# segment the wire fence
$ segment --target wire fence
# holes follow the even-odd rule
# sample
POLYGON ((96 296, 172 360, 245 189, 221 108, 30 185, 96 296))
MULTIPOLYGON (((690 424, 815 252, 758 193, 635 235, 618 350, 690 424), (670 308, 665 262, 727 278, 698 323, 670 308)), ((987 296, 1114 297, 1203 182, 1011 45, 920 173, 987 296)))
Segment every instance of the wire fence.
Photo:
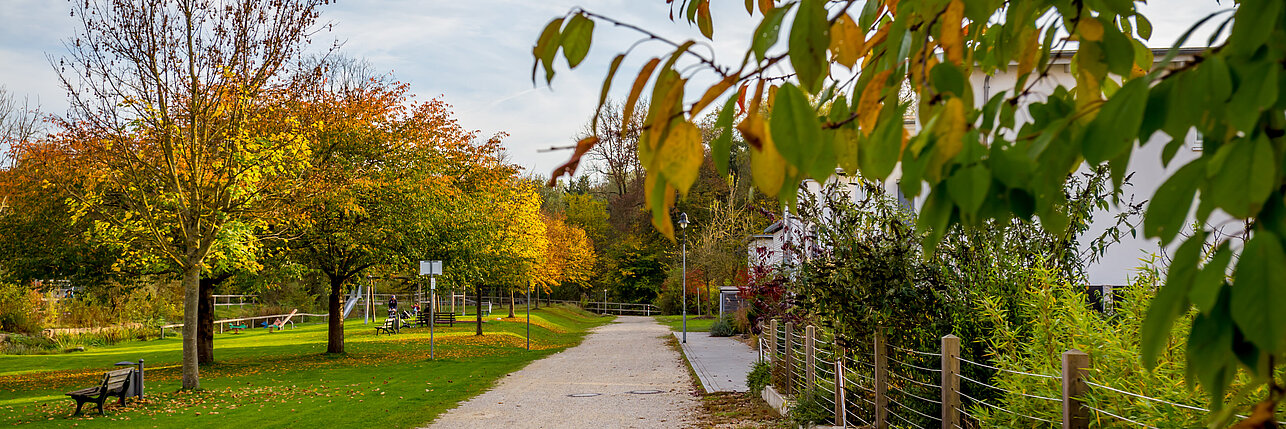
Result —
POLYGON ((834 335, 819 328, 773 323, 770 331, 758 337, 762 359, 770 359, 783 376, 773 378, 777 388, 796 394, 813 390, 816 403, 832 415, 831 424, 849 426, 924 428, 977 428, 983 422, 1005 422, 1016 427, 1062 427, 1062 418, 1069 410, 1081 410, 1074 415, 1088 416, 1085 421, 1071 420, 1073 428, 1087 428, 1091 420, 1099 427, 1175 427, 1169 422, 1152 423, 1132 410, 1139 408, 1169 407, 1176 411, 1210 414, 1210 409, 1147 396, 1096 382, 1088 378, 1091 372, 1088 355, 1084 355, 1084 363, 1069 367, 1065 353, 1063 373, 1058 375, 1013 369, 960 356, 958 337, 943 337, 942 349, 931 351, 883 343, 878 334, 875 344, 859 349, 841 348, 834 335), (1104 395, 1113 395, 1131 404, 1096 399, 1104 395), (1029 401, 1021 403, 1009 402, 1003 398, 1022 398, 1029 401))

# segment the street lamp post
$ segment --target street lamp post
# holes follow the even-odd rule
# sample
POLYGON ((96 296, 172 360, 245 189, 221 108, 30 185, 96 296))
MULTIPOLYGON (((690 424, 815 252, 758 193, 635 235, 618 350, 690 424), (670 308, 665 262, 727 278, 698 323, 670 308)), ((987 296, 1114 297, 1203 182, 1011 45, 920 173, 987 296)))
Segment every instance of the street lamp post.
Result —
POLYGON ((682 343, 686 343, 687 330, 686 327, 686 258, 686 227, 689 223, 688 218, 685 212, 681 212, 678 219, 678 223, 682 232, 682 286, 682 343))

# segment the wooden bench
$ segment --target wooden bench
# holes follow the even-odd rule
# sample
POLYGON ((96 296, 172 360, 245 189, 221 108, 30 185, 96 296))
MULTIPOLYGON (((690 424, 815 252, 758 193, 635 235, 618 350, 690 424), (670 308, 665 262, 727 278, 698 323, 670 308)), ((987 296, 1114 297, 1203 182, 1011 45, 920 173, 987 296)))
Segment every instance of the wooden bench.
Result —
POLYGON ((96 403, 100 414, 104 414, 103 405, 108 396, 118 396, 120 405, 124 405, 124 398, 127 394, 130 382, 133 377, 134 369, 112 370, 104 375, 100 385, 65 393, 77 402, 77 406, 73 416, 80 413, 83 405, 88 402, 96 403))
POLYGON ((378 336, 382 332, 389 334, 394 334, 399 333, 400 329, 395 318, 388 318, 383 325, 375 327, 375 335, 378 336))
POLYGON ((415 322, 417 327, 422 327, 427 325, 432 322, 429 314, 425 312, 422 312, 418 314, 415 322))
POLYGON ((452 327, 454 326, 455 318, 455 314, 447 312, 439 312, 433 314, 433 320, 435 324, 446 324, 452 327))

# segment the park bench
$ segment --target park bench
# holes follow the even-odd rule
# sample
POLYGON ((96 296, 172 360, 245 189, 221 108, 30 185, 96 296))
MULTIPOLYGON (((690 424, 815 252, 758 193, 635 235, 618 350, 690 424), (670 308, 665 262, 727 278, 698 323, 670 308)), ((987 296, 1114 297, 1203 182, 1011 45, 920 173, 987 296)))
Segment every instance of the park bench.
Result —
POLYGON ((432 322, 430 314, 426 312, 420 312, 417 316, 415 323, 417 327, 422 327, 427 325, 432 322))
POLYGON ((453 327, 455 321, 455 317, 454 313, 444 312, 433 313, 434 324, 446 324, 453 327))
POLYGON ((73 416, 80 413, 83 405, 88 402, 96 403, 100 414, 104 414, 103 405, 108 396, 118 396, 120 405, 124 405, 124 397, 128 394, 129 384, 133 376, 134 369, 122 369, 111 371, 104 374, 102 381, 99 385, 66 393, 66 395, 77 401, 77 406, 73 416))
POLYGON ((375 327, 375 335, 378 336, 382 332, 388 334, 392 334, 399 333, 400 329, 396 318, 388 318, 383 325, 375 327))

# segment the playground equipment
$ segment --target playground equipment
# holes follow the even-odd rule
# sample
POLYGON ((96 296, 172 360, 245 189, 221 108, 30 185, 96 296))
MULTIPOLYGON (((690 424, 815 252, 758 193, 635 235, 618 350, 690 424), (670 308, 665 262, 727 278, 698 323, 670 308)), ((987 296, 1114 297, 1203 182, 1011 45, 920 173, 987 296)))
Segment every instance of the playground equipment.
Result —
POLYGON ((293 329, 294 325, 290 320, 298 311, 298 309, 293 309, 292 312, 283 319, 279 319, 268 325, 267 326, 269 333, 273 332, 273 328, 279 330, 283 329, 285 324, 290 323, 293 329))
POLYGON ((350 296, 344 307, 342 318, 347 319, 352 310, 355 308, 362 295, 363 287, 360 282, 350 295, 350 296))

